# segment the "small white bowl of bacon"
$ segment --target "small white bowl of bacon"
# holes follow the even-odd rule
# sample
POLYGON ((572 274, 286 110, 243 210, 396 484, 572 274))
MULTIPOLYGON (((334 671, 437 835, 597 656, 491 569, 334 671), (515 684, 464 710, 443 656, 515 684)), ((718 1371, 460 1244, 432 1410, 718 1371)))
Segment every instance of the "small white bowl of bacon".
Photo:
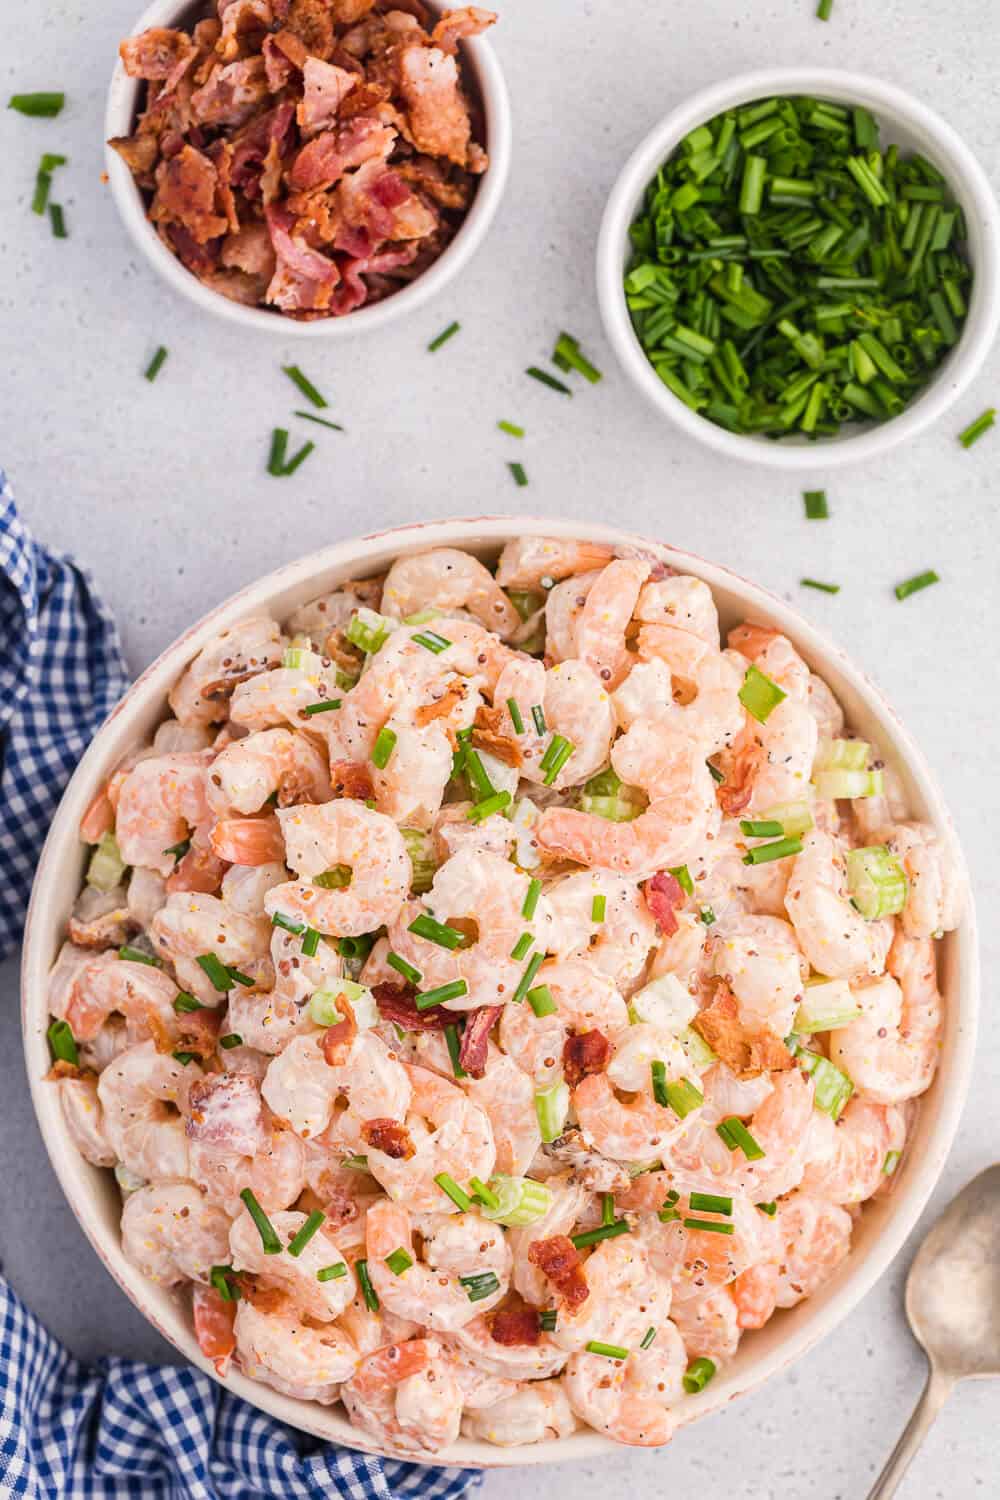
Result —
POLYGON ((379 326, 423 304, 463 268, 486 235, 505 187, 510 157, 510 105, 500 65, 482 33, 496 18, 476 7, 433 11, 420 0, 201 0, 195 4, 154 0, 124 42, 110 88, 106 118, 108 176, 117 207, 133 240, 165 280, 200 306, 246 327, 304 336, 339 336, 379 326))

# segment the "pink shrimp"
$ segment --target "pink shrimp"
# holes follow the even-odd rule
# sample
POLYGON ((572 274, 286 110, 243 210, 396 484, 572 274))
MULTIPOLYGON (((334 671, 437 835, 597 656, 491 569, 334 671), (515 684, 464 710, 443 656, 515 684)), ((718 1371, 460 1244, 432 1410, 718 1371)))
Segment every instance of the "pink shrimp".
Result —
POLYGON ((369 1274, 380 1300, 396 1315, 440 1332, 453 1332, 497 1305, 506 1296, 512 1259, 501 1229, 473 1213, 425 1216, 421 1223, 421 1252, 414 1250, 411 1216, 404 1206, 382 1199, 371 1206, 366 1217, 366 1249, 369 1274), (473 1303, 460 1278, 493 1271, 498 1287, 486 1297, 473 1303), (400 1249, 413 1262, 401 1271, 393 1270, 387 1262, 400 1249))
POLYGON ((229 697, 237 684, 279 664, 283 648, 280 629, 271 618, 252 617, 224 630, 206 644, 168 694, 170 705, 181 724, 187 726, 210 724, 226 719, 229 697))
POLYGON ((354 800, 346 797, 320 806, 298 806, 277 811, 285 842, 287 863, 297 873, 297 881, 275 887, 265 897, 265 910, 302 921, 322 932, 341 936, 360 935, 393 920, 407 896, 413 871, 402 835, 391 819, 354 800), (316 877, 340 868, 349 872, 347 885, 323 888, 314 882, 316 877))
POLYGON ((543 580, 559 581, 572 576, 607 566, 614 557, 613 548, 604 544, 588 543, 567 539, 521 537, 506 544, 501 553, 496 574, 497 583, 504 589, 529 590, 543 585, 543 580))
POLYGON ((442 1357, 442 1345, 435 1339, 421 1338, 387 1346, 366 1357, 340 1393, 353 1423, 389 1450, 411 1455, 432 1454, 452 1443, 458 1437, 462 1405, 461 1389, 442 1357))
POLYGON ((406 1204, 413 1211, 454 1213, 455 1206, 434 1180, 441 1172, 463 1181, 474 1175, 486 1181, 495 1168, 496 1150, 491 1126, 485 1113, 454 1084, 420 1067, 407 1066, 405 1071, 413 1089, 405 1124, 413 1149, 412 1154, 396 1157, 370 1144, 367 1152, 369 1169, 392 1199, 406 1204))
POLYGON ((122 1216, 122 1248, 127 1259, 158 1285, 171 1286, 188 1279, 208 1284, 212 1266, 228 1263, 230 1218, 218 1208, 208 1204, 195 1186, 187 1181, 147 1185, 128 1196, 122 1216))
POLYGON ((487 568, 471 554, 452 548, 438 548, 395 560, 387 575, 383 588, 381 610, 389 618, 401 619, 432 607, 447 613, 464 609, 474 616, 486 629, 506 639, 515 633, 521 623, 519 614, 487 568))
POLYGON ((116 820, 116 835, 123 860, 130 865, 149 867, 166 877, 173 873, 177 857, 170 849, 188 838, 190 831, 210 819, 206 780, 213 757, 211 750, 151 757, 141 761, 123 778, 118 797, 116 820))
POLYGON ((329 1404, 337 1399, 342 1385, 358 1367, 359 1355, 352 1341, 335 1323, 314 1324, 296 1308, 292 1301, 269 1290, 259 1307, 246 1295, 236 1305, 235 1334, 237 1358, 244 1374, 300 1399, 329 1404))
POLYGON ((932 939, 914 939, 899 931, 894 939, 887 958, 888 975, 853 986, 852 992, 862 1006, 862 1016, 829 1035, 830 1058, 847 1073, 861 1096, 880 1104, 896 1104, 925 1092, 933 1078, 940 1054, 944 1004, 937 985, 936 950, 932 939))
POLYGON ((853 1223, 851 1216, 844 1208, 803 1192, 797 1192, 778 1205, 777 1226, 780 1239, 779 1270, 776 1306, 787 1308, 813 1294, 835 1271, 848 1254, 853 1223))
POLYGON ((179 892, 170 895, 150 924, 149 935, 157 952, 172 962, 178 981, 204 1005, 217 1006, 223 1001, 223 994, 198 962, 199 957, 214 954, 222 964, 244 973, 249 968, 251 979, 267 957, 271 933, 270 924, 263 918, 243 916, 218 898, 209 894, 179 892))
POLYGON ((572 1355, 563 1378, 563 1387, 575 1412, 589 1424, 621 1443, 646 1447, 662 1446, 671 1439, 678 1422, 670 1408, 684 1397, 683 1376, 688 1363, 683 1341, 675 1325, 667 1320, 656 1326, 656 1339, 649 1349, 632 1349, 626 1360, 615 1360, 601 1354, 583 1352, 572 1355))
POLYGON ((813 1115, 808 1161, 801 1185, 802 1191, 838 1204, 860 1203, 872 1196, 885 1181, 886 1165, 890 1152, 900 1152, 907 1136, 904 1111, 897 1106, 873 1104, 856 1095, 851 1099, 838 1122, 817 1110, 813 1115))
POLYGON ((69 1024, 78 1042, 93 1040, 111 1015, 118 1012, 128 1020, 130 1039, 139 1040, 154 1035, 171 1035, 176 1031, 177 1017, 172 1003, 178 992, 178 984, 161 970, 149 964, 121 958, 109 952, 96 956, 88 955, 88 961, 77 969, 63 1002, 58 1009, 50 996, 52 1014, 60 1014, 69 1024))
POLYGON ((625 631, 634 611, 642 586, 650 572, 650 563, 635 559, 616 559, 607 565, 591 588, 576 623, 576 646, 578 655, 610 692, 627 676, 632 659, 626 647, 625 631))
POLYGON ((328 759, 307 736, 285 728, 261 730, 229 745, 216 758, 208 775, 206 791, 209 803, 217 817, 233 813, 254 814, 264 807, 270 797, 276 794, 279 804, 285 807, 299 803, 327 802, 332 795, 328 759))

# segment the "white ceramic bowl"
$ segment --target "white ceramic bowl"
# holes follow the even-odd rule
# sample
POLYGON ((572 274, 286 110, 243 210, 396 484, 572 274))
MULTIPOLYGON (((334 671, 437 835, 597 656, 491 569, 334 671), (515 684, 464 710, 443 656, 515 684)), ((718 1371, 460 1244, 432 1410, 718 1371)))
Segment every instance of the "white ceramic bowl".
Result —
POLYGON ((599 233, 596 266, 598 297, 606 333, 628 375, 653 406, 688 434, 726 456, 792 470, 832 467, 877 456, 925 429, 956 401, 978 372, 995 337, 1000 316, 1000 214, 987 178, 969 148, 943 119, 904 90, 866 75, 822 69, 777 68, 743 74, 697 92, 653 127, 629 157, 609 196, 599 233), (854 425, 831 437, 811 441, 803 435, 775 441, 762 436, 733 434, 691 410, 655 374, 632 327, 622 282, 632 252, 627 232, 641 205, 648 183, 690 130, 726 110, 775 94, 814 96, 870 109, 882 128, 882 143, 921 152, 944 174, 967 220, 969 256, 976 275, 963 334, 921 394, 899 416, 875 426, 854 425))
MULTIPOLYGON (((465 267, 484 240, 504 193, 511 156, 511 111, 505 79, 493 49, 482 36, 460 43, 460 60, 481 98, 490 165, 481 177, 469 211, 449 245, 425 272, 385 299, 341 316, 302 322, 274 310, 240 305, 203 285, 166 246, 147 217, 147 204, 128 167, 115 150, 105 147, 106 168, 114 200, 129 235, 156 271, 173 287, 208 312, 248 328, 289 338, 340 340, 380 327, 418 309, 435 295, 465 267)), ((110 84, 105 117, 105 140, 132 134, 145 82, 128 77, 119 58, 110 84)), ((204 8, 202 0, 153 0, 127 34, 133 36, 151 27, 180 26, 197 18, 204 8)), ((432 11, 446 8, 429 0, 432 11)))
MULTIPOLYGON (((187 1359, 213 1376, 214 1370, 198 1349, 184 1301, 152 1283, 126 1261, 119 1241, 120 1200, 113 1176, 82 1161, 68 1135, 56 1090, 46 1083, 47 973, 64 936, 66 921, 82 880, 86 854, 76 835, 80 817, 97 789, 128 750, 148 737, 167 713, 167 691, 190 660, 217 631, 253 613, 269 611, 282 620, 300 604, 346 580, 384 571, 393 558, 440 545, 464 547, 489 560, 511 536, 580 536, 578 524, 526 517, 443 520, 341 543, 285 567, 243 590, 198 623, 146 670, 113 713, 81 761, 60 804, 40 859, 27 921, 22 977, 23 1028, 28 1074, 40 1128, 65 1195, 94 1248, 126 1294, 187 1359)), ((914 1224, 943 1166, 962 1110, 973 1058, 978 992, 977 947, 971 905, 960 927, 940 943, 945 1024, 939 1072, 924 1101, 892 1194, 864 1207, 850 1257, 819 1293, 790 1311, 779 1312, 762 1331, 746 1335, 733 1362, 700 1395, 684 1400, 685 1421, 718 1409, 796 1359, 849 1312, 885 1270, 914 1224)), ((810 664, 828 680, 856 731, 876 743, 901 773, 916 815, 933 823, 943 837, 953 838, 949 817, 924 759, 887 703, 863 674, 788 605, 716 564, 609 527, 587 526, 586 537, 644 553, 704 579, 712 588, 725 628, 749 617, 786 632, 810 664)), ((612 1455, 617 1445, 587 1429, 561 1441, 511 1450, 463 1439, 435 1461, 487 1466, 515 1466, 612 1455)), ((320 1437, 376 1452, 376 1446, 334 1410, 284 1396, 235 1372, 225 1382, 228 1388, 279 1418, 320 1437)))

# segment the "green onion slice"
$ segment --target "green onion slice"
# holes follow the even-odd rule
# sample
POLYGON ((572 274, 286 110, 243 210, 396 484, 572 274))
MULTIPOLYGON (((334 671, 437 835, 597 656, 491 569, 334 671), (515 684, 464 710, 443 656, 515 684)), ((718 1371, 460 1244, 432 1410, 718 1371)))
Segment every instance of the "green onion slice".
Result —
POLYGON ((259 1232, 265 1255, 281 1254, 283 1248, 280 1239, 251 1189, 246 1187, 239 1195, 259 1232))
POLYGON ((316 387, 301 370, 296 364, 287 366, 282 366, 282 370, 312 404, 318 408, 326 408, 329 404, 316 387))
POLYGON ((77 1046, 71 1027, 65 1020, 57 1019, 52 1021, 46 1033, 51 1053, 54 1060, 68 1063, 74 1066, 79 1066, 79 1058, 77 1046))
POLYGON ((460 330, 461 324, 457 321, 453 321, 436 336, 427 346, 429 352, 435 352, 439 349, 460 330))
POLYGON ((749 714, 760 723, 765 723, 775 708, 786 698, 787 694, 752 663, 748 668, 738 696, 749 714))
POLYGON ((325 1221, 325 1214, 318 1210, 313 1210, 288 1244, 288 1253, 294 1257, 300 1256, 303 1250, 325 1221))

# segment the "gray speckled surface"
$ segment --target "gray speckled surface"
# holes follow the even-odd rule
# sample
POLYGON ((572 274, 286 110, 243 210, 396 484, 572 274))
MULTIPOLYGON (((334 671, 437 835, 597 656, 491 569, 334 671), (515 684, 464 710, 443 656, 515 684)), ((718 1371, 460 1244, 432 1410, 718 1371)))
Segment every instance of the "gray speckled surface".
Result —
MULTIPOLYGON (((131 665, 138 671, 184 624, 235 587, 315 543, 422 516, 517 509, 624 520, 726 563, 791 597, 871 671, 923 744, 950 800, 973 872, 983 925, 986 1019, 975 1084, 958 1141, 930 1211, 993 1157, 1000 1049, 990 1029, 990 980, 997 968, 996 777, 997 435, 964 455, 953 434, 999 394, 997 354, 956 413, 900 454, 829 478, 831 523, 805 524, 796 480, 729 465, 665 429, 632 395, 603 344, 592 294, 592 244, 604 198, 621 160, 654 119, 691 89, 749 66, 805 61, 871 70, 916 92, 950 119, 997 180, 1000 37, 993 1, 838 0, 829 26, 813 20, 811 0, 698 0, 690 6, 635 0, 508 0, 495 44, 507 66, 515 113, 515 161, 508 194, 487 246, 460 282, 412 321, 353 346, 301 348, 204 319, 160 285, 133 254, 100 181, 103 96, 117 41, 134 19, 133 0, 42 0, 6 21, 0 90, 66 86, 71 104, 55 123, 0 114, 0 457, 38 534, 90 562, 121 622, 131 665), (350 431, 326 436, 299 476, 280 487, 263 472, 269 431, 295 404, 279 363, 299 357, 350 431), (561 326, 576 331, 608 376, 567 403, 522 378, 523 365, 546 354, 561 326), (72 236, 59 244, 27 210, 40 151, 61 149, 72 158, 57 180, 72 236), (890 585, 933 564, 943 586, 898 605, 890 585), (170 345, 171 359, 154 387, 139 377, 157 343, 170 345), (463 333, 432 359, 423 346, 453 316, 463 333), (802 573, 841 581, 836 599, 800 591, 802 573), (530 429, 523 445, 504 440, 493 425, 503 415, 530 429), (531 488, 515 493, 504 464, 515 456, 527 465, 531 488)), ((651 1488, 739 1500, 862 1497, 917 1395, 924 1362, 904 1329, 899 1297, 911 1248, 845 1324, 791 1371, 658 1454, 623 1452, 602 1463, 490 1476, 487 1500, 534 1500, 569 1482, 580 1500, 619 1500, 651 1488)), ((77 1352, 171 1355, 103 1272, 65 1207, 33 1123, 18 1041, 16 969, 0 965, 0 1146, 5 1192, 0 1251, 11 1281, 77 1352)), ((901 1490, 902 1500, 974 1500, 1000 1489, 1000 1386, 984 1384, 959 1391, 901 1490)))

